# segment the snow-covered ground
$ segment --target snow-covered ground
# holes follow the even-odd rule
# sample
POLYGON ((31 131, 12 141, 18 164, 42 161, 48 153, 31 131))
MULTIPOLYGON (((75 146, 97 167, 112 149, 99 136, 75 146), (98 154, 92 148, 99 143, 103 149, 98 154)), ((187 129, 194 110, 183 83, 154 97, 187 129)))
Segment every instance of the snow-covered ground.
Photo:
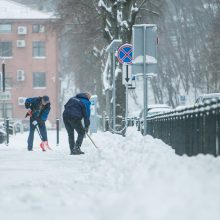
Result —
POLYGON ((70 156, 69 152, 66 133, 62 130, 60 140, 60 147, 55 146, 56 137, 54 131, 49 131, 49 141, 54 150, 42 153, 37 146, 40 140, 35 140, 35 150, 31 152, 26 152, 26 143, 27 133, 17 135, 10 138, 10 146, 0 145, 0 219, 7 220, 71 219, 82 220, 195 220, 214 220, 220 219, 220 158, 200 155, 196 157, 189 158, 185 156, 181 157, 175 155, 173 150, 162 142, 149 136, 143 137, 134 128, 129 130, 126 138, 106 132, 92 135, 94 140, 101 149, 96 150, 87 137, 82 148, 86 154, 79 156, 70 156))

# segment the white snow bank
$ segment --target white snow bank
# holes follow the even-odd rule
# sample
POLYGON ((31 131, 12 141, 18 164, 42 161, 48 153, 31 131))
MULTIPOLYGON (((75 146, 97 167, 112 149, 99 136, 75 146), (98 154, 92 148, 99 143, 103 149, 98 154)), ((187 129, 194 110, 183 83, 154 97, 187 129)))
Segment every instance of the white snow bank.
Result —
MULTIPOLYGON (((69 153, 66 133, 62 131, 60 139, 61 147, 55 147, 55 132, 49 132, 50 145, 54 146, 54 151, 42 152, 37 148, 31 153, 25 150, 27 134, 19 135, 12 138, 9 147, 0 144, 0 207, 1 219, 31 220, 48 219, 111 220, 142 220, 146 219, 153 220, 205 220, 210 219, 215 220, 219 219, 220 213, 219 205, 220 201, 220 158, 200 155, 196 157, 189 158, 185 156, 181 157, 175 155, 173 150, 161 141, 148 136, 144 137, 134 129, 129 129, 126 138, 106 132, 92 135, 92 138, 101 149, 97 150, 86 137, 82 149, 87 154, 80 156, 70 156, 69 153)), ((39 143, 39 139, 35 142, 35 146, 39 143)))

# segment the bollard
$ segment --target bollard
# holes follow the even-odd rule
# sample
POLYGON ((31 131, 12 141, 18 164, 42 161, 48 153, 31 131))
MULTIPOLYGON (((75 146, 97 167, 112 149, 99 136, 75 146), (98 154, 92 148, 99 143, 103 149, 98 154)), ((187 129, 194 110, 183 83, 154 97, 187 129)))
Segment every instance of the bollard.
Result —
POLYGON ((56 121, 56 131, 57 137, 57 141, 56 145, 59 146, 59 118, 57 118, 56 121))
POLYGON ((6 121, 6 146, 8 146, 9 142, 9 118, 7 118, 6 121))

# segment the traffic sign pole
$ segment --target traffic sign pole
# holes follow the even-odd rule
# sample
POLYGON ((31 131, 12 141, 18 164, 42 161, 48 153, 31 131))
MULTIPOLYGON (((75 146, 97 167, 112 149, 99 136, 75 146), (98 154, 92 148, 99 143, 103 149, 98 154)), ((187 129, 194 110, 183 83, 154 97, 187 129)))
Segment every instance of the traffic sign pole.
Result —
POLYGON ((157 69, 157 41, 158 43, 157 36, 157 28, 155 24, 138 24, 140 25, 135 25, 132 27, 133 35, 133 58, 132 73, 135 75, 144 73, 143 74, 144 78, 143 79, 143 95, 144 101, 143 99, 144 108, 143 110, 144 114, 143 123, 144 127, 143 131, 143 135, 147 135, 147 119, 148 111, 147 113, 148 107, 148 78, 151 73, 152 76, 152 73, 156 73, 157 69))
POLYGON ((147 134, 147 116, 148 102, 147 85, 148 87, 147 82, 146 67, 146 39, 145 41, 146 37, 146 26, 144 29, 144 48, 143 61, 144 69, 143 67, 144 71, 144 97, 143 95, 144 99, 144 131, 143 135, 146 136, 147 134))
POLYGON ((121 64, 125 64, 126 66, 126 75, 125 79, 126 83, 125 82, 126 92, 126 98, 125 115, 125 129, 127 128, 128 120, 128 84, 129 80, 128 71, 128 64, 132 64, 132 45, 130 44, 123 44, 118 50, 118 60, 121 64))
POLYGON ((115 53, 113 53, 113 92, 112 90, 113 94, 113 129, 115 132, 116 124, 116 91, 115 76, 115 53))
POLYGON ((128 80, 129 82, 128 75, 128 65, 126 65, 126 76, 127 80, 125 81, 127 81, 126 86, 126 110, 125 115, 126 119, 125 123, 127 123, 125 125, 127 129, 128 121, 128 80))

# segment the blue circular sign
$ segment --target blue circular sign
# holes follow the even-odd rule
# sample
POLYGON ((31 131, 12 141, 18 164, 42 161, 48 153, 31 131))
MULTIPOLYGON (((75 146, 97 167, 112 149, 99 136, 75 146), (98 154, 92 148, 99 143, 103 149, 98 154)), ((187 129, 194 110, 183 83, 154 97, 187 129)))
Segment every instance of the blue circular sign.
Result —
POLYGON ((122 64, 131 64, 132 62, 132 45, 130 44, 125 44, 121 46, 118 50, 118 61, 122 64))

